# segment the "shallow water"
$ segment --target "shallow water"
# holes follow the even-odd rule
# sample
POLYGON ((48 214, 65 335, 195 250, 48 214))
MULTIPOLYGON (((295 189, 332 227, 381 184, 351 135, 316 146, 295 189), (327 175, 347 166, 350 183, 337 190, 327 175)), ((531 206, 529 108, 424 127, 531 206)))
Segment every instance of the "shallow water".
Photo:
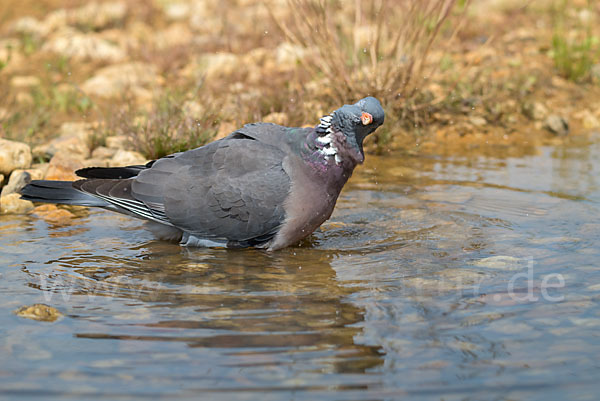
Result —
POLYGON ((177 245, 155 241, 138 220, 102 211, 80 212, 69 226, 54 226, 34 216, 0 216, 0 399, 174 399, 349 400, 420 399, 469 400, 595 400, 600 389, 600 258, 600 143, 598 139, 522 151, 499 147, 434 155, 370 155, 344 190, 332 219, 302 245, 270 254, 258 250, 182 249, 177 245), (50 304, 66 316, 54 322, 39 322, 14 315, 14 309, 36 303, 50 304))

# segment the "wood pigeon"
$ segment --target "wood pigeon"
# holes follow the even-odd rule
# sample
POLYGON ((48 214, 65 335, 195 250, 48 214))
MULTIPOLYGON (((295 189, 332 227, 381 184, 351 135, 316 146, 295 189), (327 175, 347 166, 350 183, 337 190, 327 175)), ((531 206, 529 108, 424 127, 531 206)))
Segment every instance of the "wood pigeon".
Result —
POLYGON ((384 123, 384 111, 379 101, 372 97, 367 97, 352 105, 345 105, 321 119, 315 128, 291 128, 269 123, 247 124, 226 137, 201 147, 161 158, 145 165, 107 168, 93 167, 79 170, 75 173, 84 179, 73 181, 34 180, 21 191, 22 198, 31 201, 100 207, 147 220, 159 239, 178 240, 182 246, 256 247, 277 250, 296 243, 310 234, 331 216, 338 196, 356 166, 364 161, 363 139, 384 123))

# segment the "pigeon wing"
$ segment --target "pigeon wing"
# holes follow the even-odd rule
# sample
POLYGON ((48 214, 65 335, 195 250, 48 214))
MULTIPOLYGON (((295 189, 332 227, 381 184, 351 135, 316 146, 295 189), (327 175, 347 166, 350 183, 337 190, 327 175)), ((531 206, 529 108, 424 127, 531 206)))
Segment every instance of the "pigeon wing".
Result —
POLYGON ((227 239, 243 245, 252 245, 265 242, 275 235, 285 218, 284 203, 290 191, 291 182, 282 165, 285 155, 282 150, 249 138, 233 138, 215 142, 203 147, 186 152, 174 158, 157 160, 151 168, 143 171, 134 179, 132 186, 132 196, 155 208, 162 207, 170 223, 195 237, 204 239, 227 239))

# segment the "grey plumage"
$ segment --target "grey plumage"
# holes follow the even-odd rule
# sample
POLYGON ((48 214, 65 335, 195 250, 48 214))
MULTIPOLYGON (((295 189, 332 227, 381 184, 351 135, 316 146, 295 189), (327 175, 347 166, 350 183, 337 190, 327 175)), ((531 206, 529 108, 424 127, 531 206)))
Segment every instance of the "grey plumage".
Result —
POLYGON ((177 238, 185 245, 243 247, 254 246, 277 249, 287 246, 308 235, 330 216, 340 191, 357 163, 361 163, 364 157, 362 140, 384 122, 383 108, 375 98, 366 98, 353 105, 346 105, 326 117, 314 128, 291 128, 265 123, 248 124, 224 138, 199 148, 176 154, 151 162, 144 166, 131 166, 120 168, 87 168, 76 172, 85 179, 73 182, 34 181, 22 190, 22 197, 31 201, 71 204, 100 207, 124 213, 150 221, 163 238, 177 238))

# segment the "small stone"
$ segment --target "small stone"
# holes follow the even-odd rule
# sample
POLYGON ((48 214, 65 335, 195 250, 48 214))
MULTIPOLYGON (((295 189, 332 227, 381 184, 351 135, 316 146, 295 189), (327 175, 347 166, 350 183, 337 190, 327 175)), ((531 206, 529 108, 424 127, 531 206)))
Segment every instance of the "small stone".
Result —
POLYGON ((486 125, 487 124, 487 120, 485 118, 478 116, 472 116, 470 117, 469 118, 469 122, 473 125, 477 127, 481 127, 486 125))
POLYGON ((100 37, 96 34, 83 34, 71 28, 63 28, 57 33, 51 36, 41 49, 45 51, 56 53, 66 57, 82 60, 117 62, 125 59, 126 53, 116 45, 100 37))
POLYGON ((158 49, 168 49, 177 46, 184 46, 189 44, 194 38, 194 36, 187 25, 182 23, 176 23, 170 25, 167 29, 155 32, 153 37, 152 42, 158 49))
POLYGON ((82 90, 87 93, 106 98, 113 97, 122 96, 123 92, 128 90, 137 96, 139 92, 144 94, 144 87, 149 86, 156 86, 161 84, 163 80, 158 74, 156 66, 144 63, 136 62, 132 63, 112 65, 101 69, 91 78, 86 81, 82 84, 82 90))
POLYGON ((40 79, 35 76, 14 76, 10 82, 12 88, 19 89, 29 89, 40 85, 40 79))
POLYGON ((34 207, 33 203, 29 201, 20 199, 20 194, 16 193, 12 193, 7 195, 0 198, 0 214, 25 214, 32 210, 34 207))
POLYGON ((166 4, 164 11, 166 17, 171 20, 182 20, 186 18, 190 15, 190 5, 186 3, 174 3, 170 4, 166 4))
POLYGON ((47 172, 49 165, 49 163, 45 162, 41 163, 36 163, 32 164, 31 169, 26 170, 32 175, 32 179, 44 179, 45 176, 47 172))
POLYGON ((473 265, 480 267, 490 268, 494 269, 511 270, 517 270, 522 269, 525 265, 523 259, 518 258, 510 256, 499 255, 481 259, 474 262, 473 261, 473 265))
POLYGON ((34 320, 41 321, 53 322, 64 315, 60 311, 53 307, 43 304, 35 304, 28 306, 24 306, 20 308, 14 312, 17 316, 34 320))
POLYGON ((528 102, 523 104, 522 111, 525 116, 534 121, 541 121, 545 119, 548 115, 548 111, 546 107, 542 103, 538 102, 528 102))
POLYGON ((85 167, 83 160, 80 156, 70 154, 63 152, 57 152, 50 161, 48 169, 46 174, 45 179, 50 180, 73 181, 80 179, 75 173, 75 171, 84 167, 85 167))
POLYGON ((546 118, 544 125, 549 131, 559 136, 566 136, 569 132, 569 127, 568 123, 565 118, 555 114, 552 114, 546 118))
POLYGON ((50 204, 46 204, 34 208, 32 213, 43 219, 48 223, 55 225, 65 226, 70 224, 75 215, 67 210, 58 208, 56 205, 50 204))
POLYGON ((124 149, 128 147, 129 143, 129 138, 125 135, 114 135, 116 136, 111 136, 106 138, 105 143, 106 143, 106 147, 112 149, 124 149))
POLYGON ((286 42, 280 44, 275 51, 275 55, 278 66, 283 67, 292 68, 297 66, 298 62, 304 58, 306 54, 306 48, 286 42))
POLYGON ((109 167, 117 167, 135 165, 145 165, 148 161, 143 155, 138 152, 133 151, 121 150, 117 151, 117 152, 109 162, 109 167))
POLYGON ((2 188, 0 197, 3 197, 13 193, 19 193, 21 189, 31 182, 32 178, 30 174, 23 170, 15 170, 10 175, 8 184, 2 188))
POLYGON ((113 147, 113 148, 106 147, 102 146, 99 146, 92 151, 91 157, 95 159, 111 159, 116 153, 118 149, 113 147))
POLYGON ((88 122, 65 122, 59 127, 60 136, 76 136, 80 138, 85 141, 89 140, 90 137, 94 134, 95 130, 98 126, 98 123, 88 122))
POLYGON ((70 25, 77 25, 89 27, 95 30, 99 30, 124 19, 127 12, 127 2, 119 1, 98 2, 94 1, 86 4, 80 7, 67 10, 67 23, 70 25))
POLYGON ((30 174, 31 180, 43 180, 46 173, 46 169, 42 167, 40 168, 33 166, 31 167, 33 168, 22 170, 15 170, 14 169, 13 174, 23 172, 30 174))
POLYGON ((9 175, 13 170, 27 168, 31 165, 32 157, 30 148, 27 144, 0 138, 0 174, 9 175))
POLYGON ((586 109, 581 112, 577 114, 577 116, 581 121, 584 128, 588 130, 591 130, 595 129, 600 128, 600 122, 597 117, 593 114, 592 115, 591 111, 586 109))
POLYGON ((58 152, 64 152, 85 158, 89 156, 89 148, 85 140, 76 135, 64 135, 50 141, 49 143, 35 147, 32 152, 34 157, 46 160, 50 159, 58 152))
POLYGON ((19 19, 11 25, 11 31, 22 34, 26 34, 36 38, 44 37, 48 32, 47 27, 34 17, 27 16, 19 19))
POLYGON ((239 70, 240 67, 238 62, 238 58, 235 54, 223 52, 222 53, 208 54, 200 58, 199 64, 203 74, 207 80, 210 80, 218 77, 222 77, 230 75, 234 72, 239 70))

